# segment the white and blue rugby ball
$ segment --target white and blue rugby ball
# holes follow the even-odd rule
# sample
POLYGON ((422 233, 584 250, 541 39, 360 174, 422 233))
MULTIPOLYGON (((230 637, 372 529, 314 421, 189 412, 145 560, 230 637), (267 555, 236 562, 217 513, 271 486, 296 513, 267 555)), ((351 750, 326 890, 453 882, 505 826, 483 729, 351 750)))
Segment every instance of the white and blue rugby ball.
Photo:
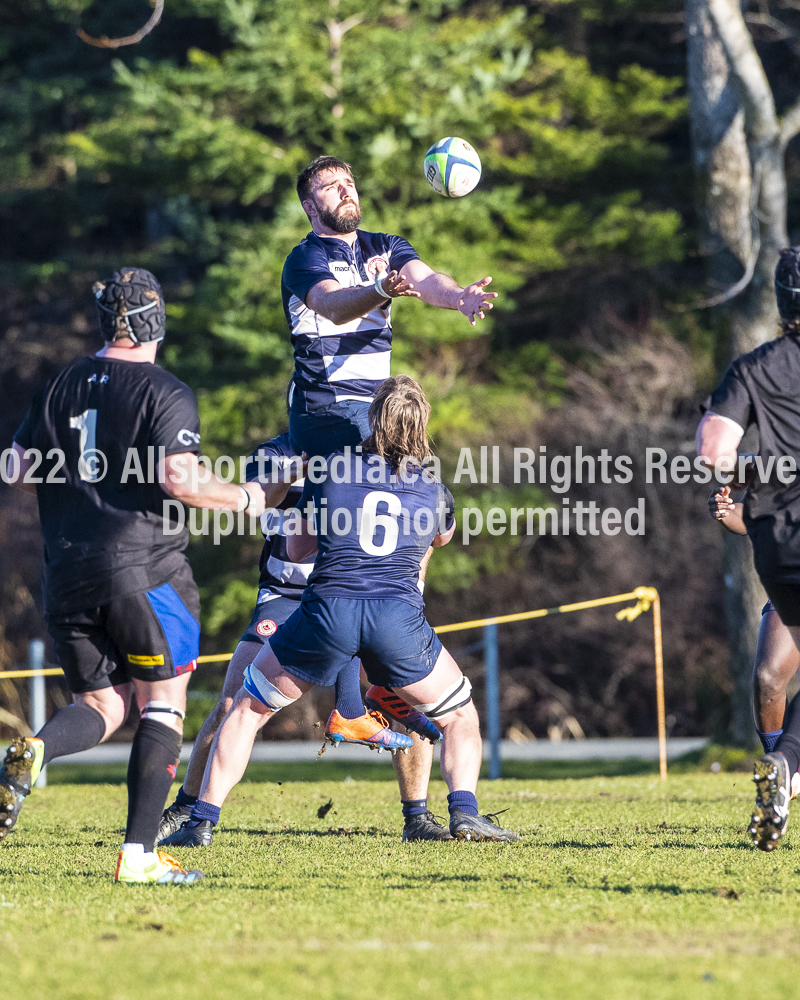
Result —
POLYGON ((426 180, 437 193, 445 197, 460 198, 474 190, 480 180, 482 171, 480 159, 475 149, 463 139, 456 137, 446 137, 433 145, 427 152, 424 161, 424 172, 426 180))

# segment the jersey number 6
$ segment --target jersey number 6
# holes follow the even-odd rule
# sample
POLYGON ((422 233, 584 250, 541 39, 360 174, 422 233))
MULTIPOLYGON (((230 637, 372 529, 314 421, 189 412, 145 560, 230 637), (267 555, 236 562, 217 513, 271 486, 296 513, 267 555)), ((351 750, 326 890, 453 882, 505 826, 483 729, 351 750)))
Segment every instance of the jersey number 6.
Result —
POLYGON ((381 556, 389 555, 394 552, 397 546, 399 531, 397 517, 402 511, 402 500, 395 494, 384 491, 370 491, 364 499, 358 531, 359 543, 362 549, 370 555, 381 556), (384 528, 383 540, 379 545, 375 545, 374 538, 376 528, 384 528), (387 504, 388 513, 377 513, 377 505, 382 502, 387 504))

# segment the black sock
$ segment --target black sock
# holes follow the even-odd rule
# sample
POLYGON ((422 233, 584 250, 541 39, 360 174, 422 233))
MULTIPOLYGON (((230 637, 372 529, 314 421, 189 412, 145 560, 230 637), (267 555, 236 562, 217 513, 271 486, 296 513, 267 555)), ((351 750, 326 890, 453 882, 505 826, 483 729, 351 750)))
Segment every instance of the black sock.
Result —
POLYGON ((782 732, 775 745, 775 750, 784 754, 789 764, 791 774, 795 773, 800 765, 800 694, 793 697, 786 711, 782 732))
POLYGON ((81 702, 60 709, 44 726, 36 735, 44 742, 44 765, 56 758, 90 749, 100 743, 105 735, 106 726, 102 715, 93 708, 81 702))
POLYGON ((128 770, 128 815, 125 843, 142 843, 146 852, 153 850, 158 827, 170 788, 174 780, 182 743, 182 734, 159 722, 146 718, 140 721, 133 741, 128 770))

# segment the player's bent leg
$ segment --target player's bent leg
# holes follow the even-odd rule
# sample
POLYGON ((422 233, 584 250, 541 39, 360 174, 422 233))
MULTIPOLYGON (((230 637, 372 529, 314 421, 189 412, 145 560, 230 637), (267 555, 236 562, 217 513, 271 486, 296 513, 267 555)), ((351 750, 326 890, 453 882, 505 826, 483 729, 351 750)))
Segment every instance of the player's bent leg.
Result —
MULTIPOLYGON (((778 847, 788 827, 792 777, 798 770, 800 763, 800 696, 795 695, 787 711, 782 733, 778 739, 774 751, 756 762, 753 779, 756 785, 756 801, 749 828, 750 833, 756 847, 765 851, 771 851, 778 847)), ((776 600, 771 588, 763 581, 770 597, 778 606, 779 613, 796 646, 800 651, 800 626, 786 623, 800 618, 796 600, 787 599, 784 606, 776 600)), ((786 592, 777 587, 777 595, 781 598, 786 597, 786 592)), ((787 588, 791 599, 793 590, 787 588)))
POLYGON ((59 710, 45 725, 35 737, 19 738, 12 743, 0 768, 0 842, 15 828, 25 800, 30 793, 43 766, 58 757, 91 749, 112 734, 124 721, 130 702, 130 684, 125 684, 74 695, 74 703, 59 710))
POLYGON ((471 697, 471 685, 447 650, 442 647, 433 669, 423 680, 396 690, 407 700, 439 725, 443 732, 443 744, 441 756, 441 771, 449 790, 450 832, 458 840, 510 842, 519 840, 519 836, 512 831, 502 828, 492 814, 480 816, 475 794, 482 756, 482 747, 478 715, 471 697))
POLYGON ((190 819, 191 811, 199 796, 203 777, 214 738, 221 724, 231 707, 235 696, 242 686, 246 668, 254 659, 262 647, 263 643, 243 640, 239 642, 228 667, 219 700, 205 720, 196 738, 183 783, 174 802, 164 810, 157 833, 156 842, 160 844, 179 831, 190 819))
POLYGON ((762 613, 757 652, 753 675, 755 721, 759 736, 766 754, 773 750, 782 732, 788 684, 800 665, 800 655, 789 631, 783 624, 770 602, 762 613))
POLYGON ((269 646, 264 645, 255 660, 245 671, 244 682, 214 739, 198 800, 192 810, 190 821, 165 842, 172 845, 189 846, 206 846, 210 844, 214 826, 218 823, 221 808, 232 788, 241 780, 249 760, 256 734, 278 711, 295 701, 314 685, 299 680, 284 671, 269 646))
POLYGON ((441 740, 441 731, 423 713, 416 710, 390 688, 372 684, 367 690, 364 700, 368 709, 378 711, 391 720, 403 726, 407 732, 416 734, 434 745, 441 740))

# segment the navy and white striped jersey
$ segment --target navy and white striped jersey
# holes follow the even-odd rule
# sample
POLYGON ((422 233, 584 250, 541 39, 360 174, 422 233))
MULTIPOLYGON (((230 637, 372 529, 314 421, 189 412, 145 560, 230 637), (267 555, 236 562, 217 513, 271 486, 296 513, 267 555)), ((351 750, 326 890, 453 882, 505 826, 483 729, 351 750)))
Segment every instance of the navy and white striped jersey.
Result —
MULTIPOLYGON (((265 540, 260 559, 259 603, 270 595, 287 597, 300 600, 314 565, 313 555, 299 563, 289 561, 286 550, 286 538, 283 531, 284 519, 296 506, 302 494, 304 482, 300 480, 289 488, 288 493, 278 508, 266 511, 261 517, 261 525, 265 540)), ((246 482, 273 483, 273 459, 275 470, 283 470, 287 463, 296 457, 290 444, 287 432, 257 447, 248 458, 246 469, 246 482)))
POLYGON ((356 243, 352 249, 345 241, 332 237, 322 237, 312 232, 293 250, 285 262, 282 278, 282 295, 285 314, 290 327, 295 361, 293 406, 301 412, 310 412, 343 400, 371 400, 379 384, 390 376, 392 332, 390 318, 391 303, 388 299, 364 316, 348 323, 337 325, 307 307, 306 298, 311 288, 322 280, 333 279, 344 287, 370 286, 380 271, 400 270, 405 263, 420 258, 407 241, 397 236, 358 230, 356 243))

